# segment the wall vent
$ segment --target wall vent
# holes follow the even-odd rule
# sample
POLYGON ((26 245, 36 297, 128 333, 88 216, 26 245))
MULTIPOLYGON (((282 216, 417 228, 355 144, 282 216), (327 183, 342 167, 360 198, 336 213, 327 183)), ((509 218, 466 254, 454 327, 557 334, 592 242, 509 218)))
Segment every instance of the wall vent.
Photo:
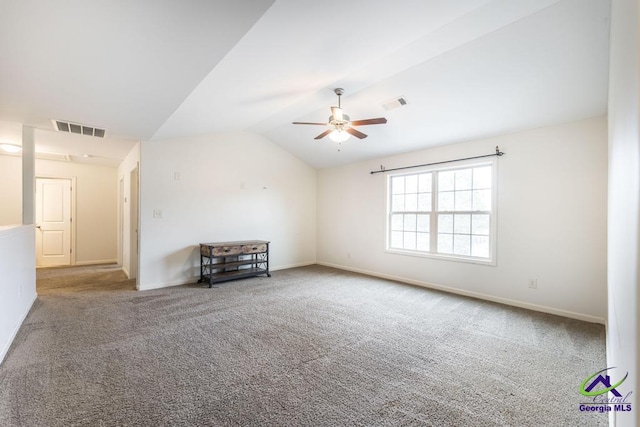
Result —
POLYGON ((408 102, 404 96, 400 96, 383 103, 382 106, 385 110, 390 110, 398 108, 407 105, 408 102))
POLYGON ((81 135, 93 136, 95 137, 104 138, 106 130, 102 129, 91 126, 75 123, 58 120, 52 120, 53 125, 55 130, 62 132, 67 132, 76 134, 81 135))

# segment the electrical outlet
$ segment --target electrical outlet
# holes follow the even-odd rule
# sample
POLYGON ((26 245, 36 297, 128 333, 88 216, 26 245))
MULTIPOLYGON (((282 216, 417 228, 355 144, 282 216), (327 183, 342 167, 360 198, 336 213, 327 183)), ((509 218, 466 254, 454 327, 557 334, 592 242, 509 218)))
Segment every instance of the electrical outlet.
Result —
POLYGON ((162 211, 160 210, 154 210, 153 213, 153 218, 156 219, 162 219, 162 211))
POLYGON ((531 289, 537 289, 537 279, 531 279, 530 278, 528 287, 531 289))

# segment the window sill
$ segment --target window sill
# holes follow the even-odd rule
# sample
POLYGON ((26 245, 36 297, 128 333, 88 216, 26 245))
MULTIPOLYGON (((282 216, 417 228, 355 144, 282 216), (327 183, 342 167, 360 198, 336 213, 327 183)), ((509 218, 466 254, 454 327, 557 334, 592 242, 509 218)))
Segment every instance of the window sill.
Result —
POLYGON ((491 259, 484 259, 452 255, 436 254, 407 250, 391 249, 387 249, 383 252, 396 255, 402 255, 448 261, 459 262, 489 266, 497 266, 495 258, 491 259))

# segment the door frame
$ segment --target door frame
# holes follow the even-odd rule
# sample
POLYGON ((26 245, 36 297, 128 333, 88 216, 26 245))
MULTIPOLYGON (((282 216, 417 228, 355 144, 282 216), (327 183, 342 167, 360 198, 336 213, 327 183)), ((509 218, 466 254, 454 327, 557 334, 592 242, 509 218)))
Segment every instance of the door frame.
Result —
POLYGON ((130 246, 129 255, 129 279, 136 279, 136 288, 139 289, 139 273, 140 233, 140 168, 138 162, 136 165, 129 173, 130 180, 129 197, 130 202, 129 213, 130 218, 129 237, 130 246))
POLYGON ((118 246, 117 263, 122 267, 124 267, 124 219, 125 194, 125 186, 124 175, 119 179, 118 194, 118 237, 117 242, 118 246))
MULTIPOLYGON (((70 199, 71 206, 70 209, 71 220, 70 227, 70 247, 71 251, 70 258, 70 266, 76 265, 76 257, 77 253, 76 248, 76 235, 77 237, 76 229, 77 219, 76 210, 76 177, 43 175, 36 175, 34 182, 34 190, 33 194, 34 198, 34 208, 37 208, 37 199, 35 195, 35 187, 37 187, 37 180, 40 179, 69 180, 71 184, 70 199)), ((47 268, 40 266, 36 266, 36 268, 47 268)))

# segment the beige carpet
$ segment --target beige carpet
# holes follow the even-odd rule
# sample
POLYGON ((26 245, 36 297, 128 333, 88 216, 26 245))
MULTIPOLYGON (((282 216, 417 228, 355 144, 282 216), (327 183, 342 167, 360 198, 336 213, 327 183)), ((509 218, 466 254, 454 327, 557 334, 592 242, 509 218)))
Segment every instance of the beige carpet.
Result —
POLYGON ((113 268, 38 271, 38 298, 0 369, 0 426, 164 426, 174 425, 229 426, 361 425, 372 426, 551 426, 606 425, 606 415, 579 413, 579 384, 589 375, 605 367, 604 327, 597 325, 423 289, 318 266, 273 272, 273 278, 261 277, 220 284, 215 289, 194 285, 139 292, 113 268))

